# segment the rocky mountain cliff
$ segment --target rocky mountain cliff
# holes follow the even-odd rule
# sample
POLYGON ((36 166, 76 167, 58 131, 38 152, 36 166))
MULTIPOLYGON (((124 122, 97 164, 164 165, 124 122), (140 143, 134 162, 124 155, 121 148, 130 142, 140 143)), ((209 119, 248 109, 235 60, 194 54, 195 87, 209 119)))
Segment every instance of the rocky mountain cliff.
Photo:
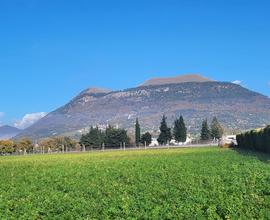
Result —
POLYGON ((189 131, 195 133, 199 131, 201 125, 201 121, 205 118, 211 118, 216 115, 220 121, 227 129, 234 130, 242 130, 264 126, 270 122, 270 98, 232 83, 212 81, 200 76, 190 76, 178 77, 178 80, 165 78, 166 79, 150 80, 141 86, 120 91, 112 91, 101 89, 88 89, 84 91, 64 106, 52 112, 30 127, 24 130, 18 137, 27 136, 33 138, 39 138, 53 135, 70 134, 78 134, 91 125, 98 125, 103 128, 108 124, 116 125, 122 127, 132 130, 134 126, 135 117, 139 118, 143 130, 148 130, 153 131, 158 130, 161 117, 165 113, 168 118, 169 124, 172 123, 176 116, 183 115, 187 124, 189 131), (189 78, 190 82, 182 79, 189 78))

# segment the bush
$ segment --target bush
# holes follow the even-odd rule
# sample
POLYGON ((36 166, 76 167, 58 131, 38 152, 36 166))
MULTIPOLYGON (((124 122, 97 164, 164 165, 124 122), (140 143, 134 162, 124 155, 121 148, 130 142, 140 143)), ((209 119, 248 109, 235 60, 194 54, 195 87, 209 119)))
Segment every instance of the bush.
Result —
POLYGON ((240 134, 239 133, 236 137, 239 149, 240 148, 253 150, 262 151, 260 152, 270 153, 270 126, 267 126, 267 127, 263 129, 259 129, 253 130, 240 134))

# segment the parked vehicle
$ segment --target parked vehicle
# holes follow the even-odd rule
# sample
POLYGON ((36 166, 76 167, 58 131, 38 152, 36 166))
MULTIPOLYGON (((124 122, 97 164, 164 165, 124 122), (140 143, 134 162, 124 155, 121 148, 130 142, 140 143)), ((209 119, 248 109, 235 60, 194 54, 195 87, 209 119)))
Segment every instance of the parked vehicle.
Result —
POLYGON ((228 136, 223 136, 219 141, 218 146, 223 147, 232 147, 237 145, 236 135, 226 135, 228 136))

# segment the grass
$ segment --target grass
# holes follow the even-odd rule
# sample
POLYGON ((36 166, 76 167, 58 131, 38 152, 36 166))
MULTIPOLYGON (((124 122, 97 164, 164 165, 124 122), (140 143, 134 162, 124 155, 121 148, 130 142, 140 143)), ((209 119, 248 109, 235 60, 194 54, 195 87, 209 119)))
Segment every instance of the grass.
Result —
POLYGON ((184 149, 133 151, 125 151, 54 155, 42 155, 14 157, 0 157, 0 219, 255 219, 270 219, 270 160, 266 155, 215 148, 198 148, 194 149, 184 149))

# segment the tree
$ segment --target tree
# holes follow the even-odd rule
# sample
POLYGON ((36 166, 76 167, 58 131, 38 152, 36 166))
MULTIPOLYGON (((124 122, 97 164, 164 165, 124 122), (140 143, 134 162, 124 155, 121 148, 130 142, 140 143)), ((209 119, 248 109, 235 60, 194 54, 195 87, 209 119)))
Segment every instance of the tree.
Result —
POLYGON ((13 141, 7 140, 0 140, 0 155, 3 154, 12 154, 15 150, 15 145, 13 141))
POLYGON ((206 140, 210 140, 211 134, 211 132, 210 132, 207 120, 206 118, 202 123, 201 134, 201 140, 206 141, 206 140))
POLYGON ((152 137, 150 133, 148 132, 144 133, 141 137, 141 142, 142 144, 146 144, 148 147, 150 145, 152 141, 152 137))
POLYGON ((38 143, 41 152, 48 152, 57 150, 57 151, 59 150, 57 146, 56 147, 56 142, 55 138, 48 138, 40 140, 39 145, 38 143))
POLYGON ((32 141, 30 139, 26 138, 23 138, 17 142, 16 145, 16 149, 20 151, 23 151, 25 153, 27 152, 28 153, 33 151, 33 146, 34 148, 32 141))
POLYGON ((187 128, 186 128, 184 120, 182 116, 179 117, 179 118, 175 120, 174 125, 173 134, 176 141, 177 142, 185 142, 187 138, 187 128))
POLYGON ((99 148, 101 147, 103 142, 104 142, 104 138, 102 132, 98 127, 94 128, 91 125, 89 132, 87 134, 83 135, 82 136, 80 140, 80 144, 86 146, 84 147, 99 148))
POLYGON ((216 138, 218 139, 222 137, 223 133, 223 129, 221 125, 219 123, 216 117, 214 117, 211 123, 211 136, 212 138, 216 138))
POLYGON ((168 143, 172 138, 171 134, 171 130, 167 125, 166 119, 167 121, 167 119, 165 115, 163 115, 162 120, 160 124, 160 134, 157 140, 160 145, 163 145, 168 143))
POLYGON ((137 147, 138 147, 140 143, 141 135, 140 125, 138 119, 139 118, 136 118, 135 131, 135 142, 137 147))
POLYGON ((63 136, 65 137, 60 136, 56 136, 58 137, 47 138, 40 141, 39 144, 40 149, 42 152, 59 151, 66 151, 75 149, 77 142, 71 138, 69 137, 63 136))
POLYGON ((122 146, 125 144, 126 146, 129 145, 130 141, 126 130, 122 129, 115 128, 110 125, 106 128, 105 132, 103 132, 96 127, 96 128, 91 127, 88 133, 86 134, 81 136, 80 142, 79 142, 81 146, 90 147, 102 147, 103 143, 108 147, 117 147, 122 146))
POLYGON ((125 143, 126 146, 129 145, 130 140, 127 134, 127 131, 123 129, 121 129, 115 128, 109 125, 106 129, 104 138, 105 140, 105 145, 108 147, 119 147, 121 145, 122 147, 125 143))
POLYGON ((74 150, 76 147, 77 142, 71 138, 66 136, 65 135, 62 139, 62 144, 64 147, 65 151, 67 151, 74 150))

